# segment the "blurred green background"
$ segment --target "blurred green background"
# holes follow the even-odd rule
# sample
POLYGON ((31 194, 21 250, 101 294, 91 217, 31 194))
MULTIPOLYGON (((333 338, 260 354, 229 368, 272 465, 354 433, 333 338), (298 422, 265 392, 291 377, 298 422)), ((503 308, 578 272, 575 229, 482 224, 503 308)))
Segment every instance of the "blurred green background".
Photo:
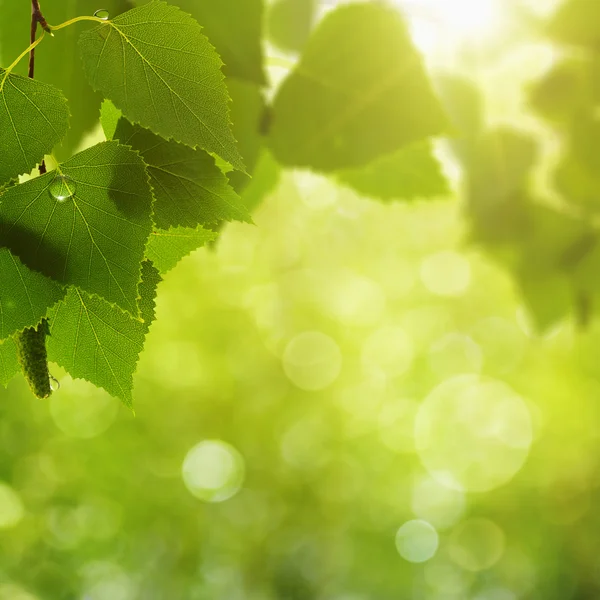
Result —
MULTIPOLYGON (((455 190, 449 197, 382 204, 305 171, 287 171, 254 215, 255 225, 227 224, 216 246, 193 253, 168 275, 158 291, 157 312, 135 379, 136 416, 102 391, 52 368, 62 387, 47 402, 34 399, 21 376, 0 392, 0 600, 383 600, 402 599, 439 600, 600 599, 600 518, 595 510, 600 484, 600 324, 594 319, 583 329, 569 316, 540 333, 512 275, 470 240, 462 171, 444 141, 436 149, 455 190)), ((562 153, 561 138, 532 114, 526 98, 528 88, 553 66, 560 51, 535 30, 557 2, 415 1, 403 5, 430 69, 466 75, 486 99, 486 125, 507 124, 537 137, 544 152, 532 184, 538 191, 548 188, 547 168, 562 153)), ((275 87, 295 59, 269 48, 269 78, 275 87)))

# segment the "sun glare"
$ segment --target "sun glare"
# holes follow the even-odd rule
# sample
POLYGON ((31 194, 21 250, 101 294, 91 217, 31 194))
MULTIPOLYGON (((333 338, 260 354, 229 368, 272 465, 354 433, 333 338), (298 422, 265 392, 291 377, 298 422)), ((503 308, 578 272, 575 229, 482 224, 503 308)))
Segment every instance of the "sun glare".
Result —
POLYGON ((444 46, 451 45, 455 46, 463 42, 481 43, 497 28, 501 18, 500 0, 395 0, 411 21, 415 42, 425 54, 434 52, 444 46))

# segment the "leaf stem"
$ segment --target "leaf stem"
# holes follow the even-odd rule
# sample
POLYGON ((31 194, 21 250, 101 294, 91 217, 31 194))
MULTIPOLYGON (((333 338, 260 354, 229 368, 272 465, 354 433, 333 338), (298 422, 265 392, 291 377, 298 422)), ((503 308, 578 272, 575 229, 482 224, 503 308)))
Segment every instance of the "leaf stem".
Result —
MULTIPOLYGON (((35 47, 43 38, 46 31, 49 31, 51 35, 53 35, 41 11, 39 0, 32 0, 32 10, 30 34, 29 61, 28 70, 28 77, 32 79, 34 78, 35 68, 35 47), (38 41, 36 39, 36 35, 38 23, 42 26, 43 32, 38 41)), ((45 162, 43 158, 39 166, 39 174, 41 175, 46 173, 46 167, 45 162)))
POLYGON ((59 30, 81 21, 90 21, 97 22, 105 24, 110 23, 110 20, 92 16, 81 16, 69 20, 65 22, 55 26, 53 25, 49 25, 50 30, 53 31, 59 30))
POLYGON ((45 35, 42 31, 42 35, 36 40, 25 50, 20 54, 17 58, 9 67, 5 69, 4 77, 0 83, 0 89, 2 89, 4 82, 10 73, 17 65, 21 60, 24 57, 28 54, 41 42, 45 35))

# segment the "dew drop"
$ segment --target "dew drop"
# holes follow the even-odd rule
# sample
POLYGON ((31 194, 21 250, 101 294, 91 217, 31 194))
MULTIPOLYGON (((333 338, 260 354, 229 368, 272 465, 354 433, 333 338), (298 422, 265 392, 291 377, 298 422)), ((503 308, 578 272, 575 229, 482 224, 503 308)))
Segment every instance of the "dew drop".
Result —
POLYGON ((108 10, 104 9, 99 9, 94 13, 94 17, 96 17, 103 20, 108 20, 109 18, 109 14, 108 10))
POLYGON ((70 177, 63 175, 57 175, 50 185, 49 192, 52 197, 59 202, 65 202, 74 196, 76 191, 76 183, 70 177))
POLYGON ((52 391, 57 391, 61 388, 60 383, 54 376, 50 375, 50 386, 52 391))

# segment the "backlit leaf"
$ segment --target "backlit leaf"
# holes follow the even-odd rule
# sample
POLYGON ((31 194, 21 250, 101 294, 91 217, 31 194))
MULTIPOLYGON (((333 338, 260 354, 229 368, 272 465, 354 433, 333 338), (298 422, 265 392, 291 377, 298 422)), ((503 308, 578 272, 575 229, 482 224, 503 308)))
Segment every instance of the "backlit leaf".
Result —
POLYGON ((140 312, 142 320, 136 319, 100 298, 89 295, 75 287, 70 288, 65 298, 49 313, 51 332, 47 342, 49 359, 63 367, 75 378, 82 378, 102 388, 128 405, 132 405, 133 374, 149 328, 154 318, 154 300, 160 276, 150 262, 145 261, 142 266, 142 281, 140 285, 140 312))
POLYGON ((9 339, 0 342, 0 385, 6 386, 13 377, 19 372, 20 368, 17 357, 17 351, 15 343, 12 338, 7 338, 9 339))
POLYGON ((6 248, 0 248, 0 341, 26 328, 36 326, 47 313, 48 308, 64 297, 65 291, 60 285, 39 273, 29 269, 6 248))
POLYGON ((215 164, 214 158, 203 150, 197 150, 173 141, 168 141, 137 125, 133 125, 123 118, 118 123, 114 136, 122 143, 130 146, 139 152, 145 161, 155 197, 154 210, 154 221, 158 228, 167 229, 174 226, 195 227, 200 224, 235 220, 250 221, 249 214, 239 197, 230 186, 227 178, 215 164))
POLYGON ((270 41, 280 49, 286 52, 301 52, 309 37, 316 18, 317 0, 277 0, 270 5, 267 15, 267 32, 270 41))
POLYGON ((29 267, 44 274, 61 283, 76 285, 87 292, 96 294, 132 313, 137 314, 137 291, 145 245, 152 227, 151 214, 152 196, 144 163, 137 153, 112 141, 99 144, 76 155, 61 165, 60 169, 10 188, 3 194, 0 206, 0 240, 29 267), (74 189, 74 195, 61 202, 56 199, 56 185, 61 182, 74 189), (67 178, 58 180, 61 175, 67 178))
MULTIPOLYGON (((78 23, 57 31, 54 39, 47 36, 36 51, 35 72, 35 79, 52 85, 59 89, 68 101, 70 115, 70 128, 53 152, 57 159, 62 160, 69 158, 78 147, 84 135, 97 124, 98 112, 102 96, 91 88, 83 74, 81 62, 77 49, 78 38, 83 28, 88 28, 90 23, 78 23)), ((10 63, 26 48, 26 39, 23 33, 29 30, 31 18, 31 2, 16 0, 0 0, 0 33, 1 45, 0 50, 4 66, 10 63)), ((43 13, 47 21, 54 26, 79 15, 92 14, 96 8, 89 0, 67 0, 69 1, 42 2, 43 13)), ((105 0, 99 4, 113 17, 129 8, 126 0, 105 0)), ((28 62, 25 57, 15 69, 15 73, 26 76, 28 62)))
POLYGON ((59 143, 68 129, 69 113, 66 100, 60 91, 53 86, 11 73, 7 74, 4 69, 0 69, 0 185, 23 174, 30 172, 43 158, 45 154, 50 153, 55 145, 59 143))
POLYGON ((442 133, 447 125, 445 115, 426 75, 421 58, 414 47, 406 26, 398 10, 382 3, 371 2, 344 5, 327 15, 310 38, 299 63, 280 88, 273 104, 273 120, 269 141, 274 156, 283 165, 308 167, 319 171, 330 171, 366 165, 381 155, 389 154, 413 142, 442 133))
POLYGON ((80 47, 87 76, 94 89, 102 91, 131 122, 139 124, 166 138, 215 153, 238 169, 245 169, 230 128, 228 96, 221 68, 221 60, 203 33, 199 24, 186 13, 161 1, 154 1, 124 13, 111 20, 83 33, 80 38, 80 47))
POLYGON ((199 226, 195 228, 176 227, 166 230, 156 230, 150 236, 146 252, 146 256, 151 260, 161 273, 165 273, 174 268, 180 260, 195 250, 203 246, 207 243, 215 240, 218 236, 217 232, 199 226))
POLYGON ((401 199, 427 198, 447 194, 449 190, 448 184, 442 172, 440 163, 432 154, 431 144, 422 142, 401 149, 392 155, 382 157, 362 168, 343 171, 337 174, 337 179, 343 184, 351 187, 363 195, 386 201, 401 199))
POLYGON ((595 0, 565 0, 559 7, 548 26, 548 33, 551 38, 558 42, 575 45, 596 47, 600 42, 600 3, 595 0))

